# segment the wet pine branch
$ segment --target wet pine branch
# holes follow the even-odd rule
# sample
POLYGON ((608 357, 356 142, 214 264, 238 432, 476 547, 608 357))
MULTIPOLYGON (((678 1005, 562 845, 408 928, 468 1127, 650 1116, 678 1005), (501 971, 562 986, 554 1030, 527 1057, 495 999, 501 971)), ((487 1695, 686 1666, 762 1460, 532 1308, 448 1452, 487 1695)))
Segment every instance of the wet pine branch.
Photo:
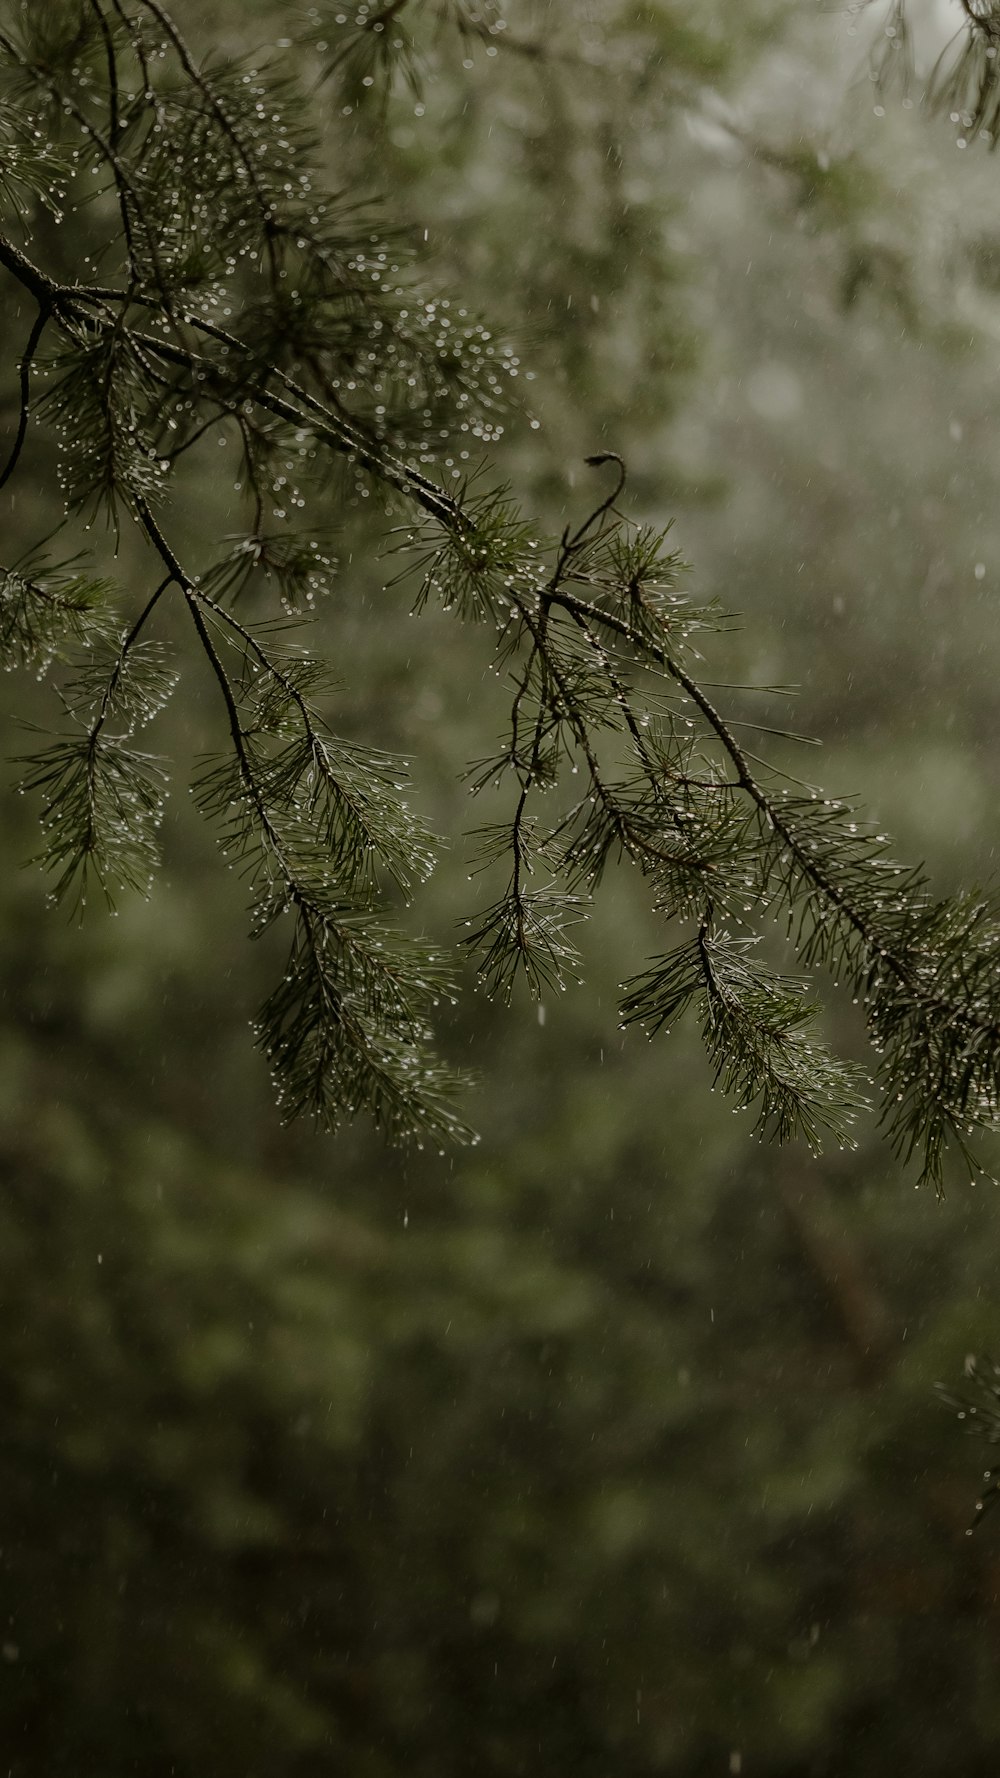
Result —
MULTIPOLYGON (((323 188, 307 110, 284 75, 200 62, 159 0, 53 0, 0 31, 0 137, 14 146, 1 188, 0 268, 32 305, 15 370, 19 414, 0 485, 17 475, 36 427, 61 443, 68 530, 103 511, 140 527, 155 565, 156 586, 128 628, 111 615, 109 587, 84 564, 33 559, 0 574, 0 649, 5 663, 54 672, 70 730, 29 760, 26 783, 42 797, 46 860, 61 895, 146 887, 155 864, 164 767, 131 741, 155 716, 177 672, 150 629, 163 599, 181 600, 219 698, 229 751, 204 769, 196 796, 248 886, 252 935, 288 928, 287 963, 257 1025, 284 1111, 334 1123, 365 1106, 393 1136, 440 1141, 462 1133, 449 1099, 458 1082, 432 1051, 433 1012, 452 992, 445 960, 389 917, 388 892, 410 894, 431 868, 434 844, 408 808, 399 761, 334 735, 323 710, 337 692, 324 662, 288 631, 337 573, 328 545, 334 464, 405 518, 394 534, 421 607, 432 599, 482 628, 510 690, 509 721, 495 753, 472 768, 472 790, 511 802, 479 837, 492 890, 465 930, 487 989, 508 999, 519 977, 536 996, 557 990, 580 966, 571 936, 613 865, 633 865, 664 928, 664 950, 625 986, 621 1019, 655 1032, 693 1008, 718 1082, 773 1136, 848 1139, 860 1104, 858 1073, 822 1045, 806 981, 771 968, 758 945, 776 915, 800 967, 842 980, 865 1009, 889 1139, 938 1185, 949 1146, 975 1166, 969 1140, 996 1125, 1000 1099, 998 910, 983 897, 938 903, 921 872, 901 867, 852 806, 793 784, 752 754, 696 669, 702 644, 728 619, 692 595, 668 531, 632 524, 623 511, 625 466, 611 453, 589 460, 609 486, 592 510, 555 540, 538 535, 507 490, 444 489, 434 475, 441 434, 487 444, 495 436, 511 359, 472 317, 418 288, 404 242, 323 188), (247 525, 197 566, 178 559, 163 513, 179 466, 221 431, 236 441, 247 525), (66 283, 39 264, 30 205, 42 202, 90 232, 85 277, 66 283), (277 589, 280 626, 237 617, 233 603, 261 582, 277 589)), ((388 6, 346 44, 344 58, 382 51, 404 8, 388 6)), ((478 32, 488 14, 469 6, 465 26, 478 32)))

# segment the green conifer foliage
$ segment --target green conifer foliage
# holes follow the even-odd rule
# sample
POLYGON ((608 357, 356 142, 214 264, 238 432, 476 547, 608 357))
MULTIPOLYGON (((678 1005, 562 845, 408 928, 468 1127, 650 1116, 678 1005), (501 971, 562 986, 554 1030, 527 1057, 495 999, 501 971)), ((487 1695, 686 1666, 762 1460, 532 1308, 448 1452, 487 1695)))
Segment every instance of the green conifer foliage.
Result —
MULTIPOLYGON (((329 186, 322 169, 322 110, 282 67, 226 62, 186 38, 161 0, 23 0, 4 9, 0 31, 1 267, 31 309, 15 375, 19 416, 0 486, 18 474, 38 429, 58 441, 66 516, 58 537, 0 576, 0 634, 5 664, 57 668, 64 727, 28 760, 24 784, 42 797, 43 857, 60 898, 147 888, 155 870, 167 767, 145 749, 145 731, 188 661, 169 657, 155 630, 166 600, 187 612, 192 656, 206 665, 219 697, 220 744, 194 788, 228 858, 247 878, 253 935, 280 923, 290 934, 287 968, 257 1022, 283 1110, 334 1124, 364 1107, 393 1137, 439 1142, 467 1134, 453 1103, 459 1080, 432 1050, 433 1008, 453 991, 447 959, 398 925, 391 898, 408 897, 431 868, 434 844, 408 807, 401 763, 338 737, 327 724, 331 675, 303 626, 336 571, 327 539, 347 495, 383 500, 388 541, 419 580, 417 610, 433 599, 478 626, 510 693, 509 722, 492 758, 473 764, 471 785, 501 811, 481 832, 483 862, 500 892, 470 917, 468 939, 490 992, 560 988, 578 965, 571 937, 611 864, 635 867, 664 926, 663 949, 624 986, 621 1019, 653 1033, 693 1008, 719 1081, 771 1135, 846 1140, 864 1097, 862 1072, 826 1051, 806 981, 774 970, 758 946, 777 917, 803 970, 825 969, 865 1006, 884 1122, 895 1149, 939 1185, 948 1146, 976 1166, 969 1140, 996 1125, 1000 1101, 999 913, 985 896, 942 903, 852 805, 785 776, 753 752, 700 674, 700 647, 726 616, 698 598, 668 535, 629 516, 625 466, 612 451, 593 458, 592 507, 552 539, 539 534, 507 488, 443 472, 448 441, 495 442, 515 360, 459 303, 422 288, 406 240, 329 186), (222 546, 199 543, 176 507, 191 489, 180 468, 220 431, 237 445, 243 524, 222 546), (146 539, 150 585, 124 606, 84 547, 97 516, 146 539), (85 244, 67 275, 38 218, 46 208, 85 244), (237 601, 253 581, 276 589, 280 607, 269 622, 244 618, 237 601)), ((517 36, 491 4, 408 8, 399 0, 343 23, 314 8, 305 40, 321 67, 320 94, 339 81, 361 98, 397 76, 416 81, 423 37, 447 29, 514 53, 544 55, 544 40, 517 36)), ((976 44, 989 33, 980 9, 969 9, 976 44)))

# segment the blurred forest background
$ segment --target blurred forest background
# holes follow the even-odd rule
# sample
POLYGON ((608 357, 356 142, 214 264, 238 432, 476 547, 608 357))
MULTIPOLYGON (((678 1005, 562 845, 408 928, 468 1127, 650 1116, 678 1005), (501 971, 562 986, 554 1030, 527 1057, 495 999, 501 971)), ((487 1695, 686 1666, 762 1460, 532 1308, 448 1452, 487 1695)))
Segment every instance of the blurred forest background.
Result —
MULTIPOLYGON (((247 1029, 269 966, 245 940, 241 887, 178 792, 166 830, 167 868, 152 898, 67 926, 31 868, 34 813, 4 773, 0 1025, 0 1770, 12 1778, 291 1778, 573 1774, 573 1778, 824 1778, 993 1773, 1000 1736, 1000 1515, 966 1537, 984 1459, 932 1394, 998 1338, 1000 1205, 992 1183, 925 1198, 866 1126, 855 1154, 762 1149, 714 1094, 695 1031, 649 1045, 616 1029, 615 989, 657 942, 623 873, 585 935, 588 986, 545 1006, 490 1007, 468 983, 446 1041, 480 1075, 470 1112, 483 1138, 470 1152, 397 1155, 360 1129, 337 1141, 281 1126, 247 1029)), ((637 517, 669 519, 700 587, 743 618, 708 659, 709 678, 798 683, 791 719, 825 744, 795 768, 837 792, 854 792, 945 888, 992 876, 998 834, 996 717, 1000 664, 1000 165, 955 125, 868 78, 873 20, 805 0, 511 0, 500 53, 442 37, 420 94, 400 85, 384 104, 333 80, 321 89, 333 184, 386 194, 386 210, 419 231, 428 277, 489 316, 519 356, 522 397, 492 458, 527 507, 556 529, 594 503, 587 451, 621 451, 637 517)), ((378 514, 335 513, 343 574, 319 621, 344 683, 340 729, 411 755, 427 814, 454 841, 422 904, 429 930, 450 943, 469 896, 465 763, 491 750, 499 710, 478 637, 441 613, 411 623, 378 514)), ((295 35, 293 8, 263 0, 180 0, 173 10, 200 49, 239 53, 295 35)), ((188 763, 215 741, 215 707, 189 683, 160 721, 161 748, 188 763)), ((24 751, 19 722, 42 720, 44 688, 7 682, 5 752, 24 751)), ((3 502, 8 537, 36 533, 56 492, 44 484, 3 502)), ((917 9, 919 52, 932 59, 961 9, 946 0, 917 9)), ((196 492, 221 534, 232 527, 230 474, 196 492)), ((837 1041, 863 1053, 852 1006, 832 1001, 837 1041)), ((0 318, 8 359, 24 328, 11 306, 0 318)), ((16 424, 15 381, 7 368, 2 421, 16 424)))

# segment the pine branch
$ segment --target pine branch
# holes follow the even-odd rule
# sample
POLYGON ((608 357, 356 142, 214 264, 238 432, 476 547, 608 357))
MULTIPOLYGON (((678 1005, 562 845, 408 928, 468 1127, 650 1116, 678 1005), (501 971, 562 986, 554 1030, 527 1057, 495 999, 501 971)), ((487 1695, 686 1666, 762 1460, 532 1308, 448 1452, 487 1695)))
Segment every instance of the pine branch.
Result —
MULTIPOLYGON (((952 904, 932 922, 916 891, 918 879, 891 863, 846 815, 854 812, 813 796, 799 804, 756 773, 732 729, 682 663, 687 633, 673 596, 669 614, 657 613, 635 580, 628 595, 641 614, 636 624, 577 595, 573 582, 594 585, 596 561, 614 531, 606 500, 573 537, 563 536, 552 577, 540 595, 511 592, 511 601, 530 639, 529 668, 561 680, 546 613, 562 608, 588 638, 624 717, 645 781, 631 810, 608 793, 593 747, 594 711, 578 714, 574 737, 587 763, 594 803, 603 805, 601 825, 588 816, 582 841, 567 850, 566 862, 598 875, 614 841, 634 859, 650 846, 664 867, 686 864, 704 872, 701 889, 678 890, 665 869, 659 906, 670 914, 695 911, 700 895, 708 918, 715 894, 746 917, 779 901, 788 909, 791 936, 805 963, 825 962, 862 992, 883 1079, 883 1118, 893 1144, 906 1159, 919 1148, 925 1177, 941 1188, 944 1151, 951 1144, 974 1166, 966 1141, 972 1128, 996 1127, 999 1085, 995 955, 997 915, 978 903, 975 919, 963 917, 952 904), (674 678, 725 752, 752 817, 735 815, 717 884, 710 880, 715 858, 672 852, 641 835, 635 810, 655 810, 657 793, 663 795, 660 830, 689 819, 691 811, 671 796, 669 760, 661 784, 620 679, 598 637, 602 629, 635 660, 644 658, 674 678)), ((797 1126, 813 1142, 825 1120, 821 1101, 794 1114, 776 1091, 764 1093, 764 1063, 749 1071, 737 1025, 718 1023, 731 1047, 731 1066, 721 1069, 724 1081, 745 1098, 751 1079, 764 1096, 765 1120, 784 1133, 797 1126)), ((771 1038, 760 997, 746 999, 748 1021, 758 1016, 758 1058, 767 1054, 771 1038)), ((494 911, 485 937, 513 944, 518 926, 494 911)), ((831 1105, 854 1088, 822 1074, 831 1105)), ((502 983, 495 947, 490 953, 492 975, 502 983)))
POLYGON ((380 859, 403 886, 431 865, 423 829, 389 793, 389 773, 400 770, 387 756, 361 753, 328 736, 304 695, 324 670, 302 658, 275 657, 252 632, 208 597, 184 570, 148 507, 140 503, 139 516, 169 576, 183 595, 201 645, 221 691, 233 746, 232 757, 204 771, 195 787, 201 809, 219 823, 222 848, 244 870, 251 892, 251 936, 261 938, 279 918, 293 916, 293 933, 285 974, 260 1011, 256 1040, 268 1059, 284 1116, 308 1113, 329 1129, 364 1107, 393 1140, 461 1140, 470 1135, 449 1104, 463 1080, 432 1054, 431 1011, 451 990, 446 964, 433 949, 394 931, 372 905, 373 860, 380 859), (245 647, 241 684, 231 680, 209 628, 210 619, 245 647), (288 735, 292 737, 275 752, 270 739, 288 735))
MULTIPOLYGON (((922 100, 934 113, 945 113, 961 132, 961 143, 984 139, 993 150, 1000 139, 1000 7, 995 0, 959 0, 962 22, 924 78, 922 100)), ((882 15, 873 40, 870 59, 873 79, 882 92, 895 85, 906 91, 914 83, 916 54, 909 0, 879 0, 882 15)), ((865 5, 874 5, 877 0, 865 0, 865 5)))
POLYGON ((12 106, 0 103, 0 210, 22 221, 30 215, 34 203, 39 202, 59 220, 68 182, 73 170, 71 158, 47 139, 38 119, 30 114, 23 115, 12 106))
POLYGON ((708 913, 694 941, 663 958, 628 987, 622 1010, 625 1024, 640 1023, 652 1033, 673 1020, 693 1002, 699 1005, 703 1036, 717 1080, 742 1109, 758 1104, 757 1129, 782 1143, 800 1134, 815 1151, 827 1130, 845 1144, 856 1113, 865 1106, 863 1071, 835 1059, 812 1032, 811 1022, 818 1008, 806 999, 807 985, 801 980, 777 974, 752 954, 753 941, 715 932, 708 913))
MULTIPOLYGON (((10 232, 0 229, 0 269, 30 297, 36 312, 18 370, 18 424, 0 483, 12 482, 35 424, 61 436, 70 522, 100 507, 132 514, 159 565, 160 584, 130 626, 111 629, 99 576, 22 564, 0 575, 0 650, 14 664, 71 663, 60 692, 75 728, 29 762, 28 782, 44 796, 47 859, 61 893, 148 883, 162 798, 161 767, 128 743, 167 694, 174 670, 145 629, 161 597, 181 600, 221 697, 230 755, 201 776, 199 798, 249 882, 254 936, 290 921, 288 970, 262 1011, 260 1033, 288 1113, 305 1110, 329 1123, 365 1103, 390 1132, 440 1140, 458 1127, 446 1103, 451 1076, 430 1054, 430 1022, 447 980, 436 952, 396 931, 380 901, 389 882, 408 895, 431 868, 431 839, 407 807, 399 762, 331 732, 322 708, 334 693, 324 662, 277 629, 242 621, 232 606, 254 580, 272 581, 287 615, 308 607, 333 573, 324 531, 301 515, 307 497, 329 506, 333 465, 405 516, 395 539, 416 565, 418 610, 431 598, 482 627, 512 693, 507 729, 492 757, 474 767, 473 790, 510 790, 511 812, 483 837, 502 889, 468 927, 485 985, 507 998, 519 973, 537 996, 578 967, 569 935, 614 862, 634 864, 655 915, 694 929, 626 986, 623 1017, 656 1030, 695 1004, 718 1081, 774 1135, 844 1133, 859 1104, 856 1073, 830 1057, 814 1035, 805 983, 772 970, 753 948, 765 917, 779 912, 801 969, 825 968, 862 999, 881 1078, 883 1117, 891 1143, 940 1184, 945 1150, 996 1126, 1000 1109, 999 912, 982 897, 935 902, 922 873, 901 868, 851 805, 792 786, 737 739, 745 731, 784 733, 726 713, 698 672, 699 650, 727 614, 693 596, 667 530, 631 525, 623 512, 625 464, 609 452, 588 461, 614 470, 613 485, 576 526, 547 541, 520 513, 507 488, 440 487, 431 468, 441 431, 493 439, 513 358, 446 298, 418 291, 399 240, 323 189, 308 108, 279 75, 200 62, 160 0, 56 0, 0 34, 0 140, 11 144, 8 198, 30 229, 29 196, 54 201, 64 165, 75 166, 74 210, 89 248, 87 280, 54 278, 10 232), (160 517, 173 474, 221 426, 238 439, 249 523, 196 573, 175 555, 160 517), (50 119, 51 151, 30 159, 37 117, 50 119)), ((341 42, 346 59, 394 51, 405 8, 391 5, 350 23, 341 42)), ((476 34, 485 15, 456 1, 451 22, 476 34)), ((971 7, 970 31, 989 38, 994 12, 971 7)))
POLYGON ((10 569, 0 569, 0 663, 5 669, 33 667, 40 675, 46 673, 55 661, 70 659, 78 648, 96 647, 108 635, 111 623, 109 604, 111 589, 108 582, 82 574, 73 561, 47 566, 30 558, 10 569))
POLYGON ((126 745, 123 740, 102 733, 67 736, 19 762, 28 768, 22 780, 22 790, 42 796, 41 824, 46 839, 37 861, 54 874, 53 901, 68 899, 78 913, 86 907, 90 882, 95 878, 109 907, 115 907, 115 891, 121 888, 147 895, 160 859, 157 836, 164 809, 166 773, 159 759, 126 745))
POLYGON ((322 82, 335 78, 344 94, 356 105, 373 100, 384 111, 394 86, 402 86, 418 99, 424 93, 434 48, 461 48, 466 67, 469 53, 478 45, 485 45, 487 54, 510 53, 541 64, 563 63, 577 68, 594 67, 594 58, 580 52, 574 37, 558 43, 550 31, 526 35, 511 29, 496 0, 407 0, 387 0, 383 6, 348 16, 328 2, 321 9, 313 8, 311 16, 319 15, 306 38, 322 60, 322 82))

